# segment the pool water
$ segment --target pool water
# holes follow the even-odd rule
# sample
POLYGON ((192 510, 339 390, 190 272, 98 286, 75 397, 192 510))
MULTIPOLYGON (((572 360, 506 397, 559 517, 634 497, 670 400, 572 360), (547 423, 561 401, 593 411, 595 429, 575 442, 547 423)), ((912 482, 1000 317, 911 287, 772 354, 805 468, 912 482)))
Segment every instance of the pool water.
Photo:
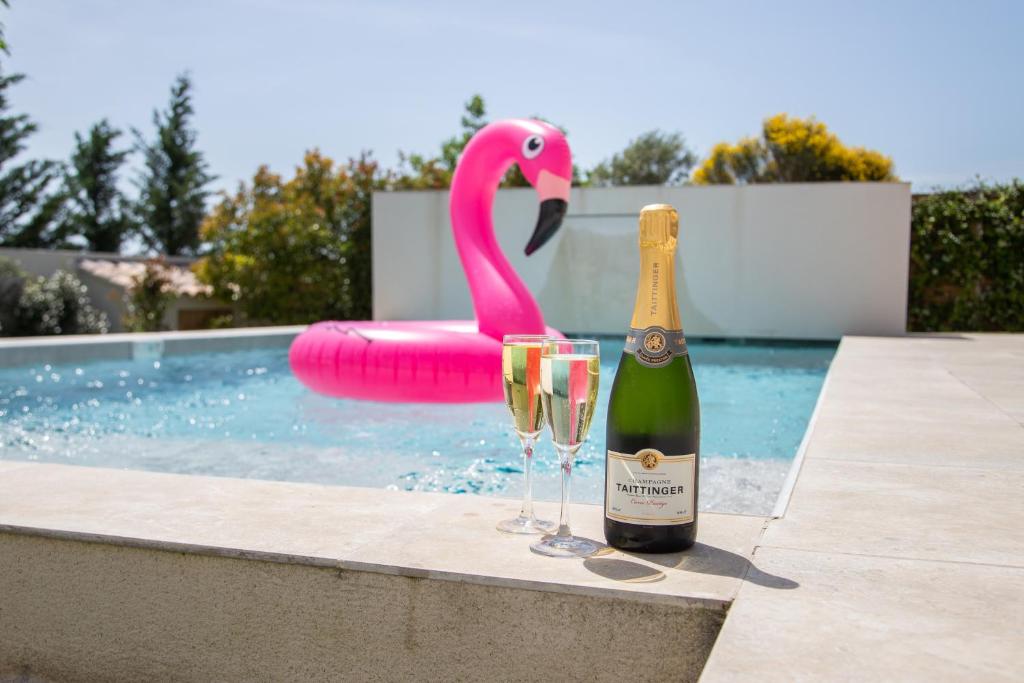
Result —
MULTIPOLYGON (((196 474, 518 497, 521 491, 522 464, 517 440, 503 404, 432 405, 363 402, 328 398, 309 392, 290 374, 285 348, 213 354, 173 356, 149 361, 92 362, 74 365, 24 367, 0 370, 0 458, 196 474)), ((702 406, 701 510, 769 513, 805 430, 836 346, 695 342, 689 344, 702 406)), ((599 403, 589 439, 580 450, 574 472, 573 500, 600 504, 603 494, 605 409, 623 341, 603 338, 599 403)), ((559 499, 559 473, 553 448, 546 438, 536 452, 536 497, 543 500, 559 499)))

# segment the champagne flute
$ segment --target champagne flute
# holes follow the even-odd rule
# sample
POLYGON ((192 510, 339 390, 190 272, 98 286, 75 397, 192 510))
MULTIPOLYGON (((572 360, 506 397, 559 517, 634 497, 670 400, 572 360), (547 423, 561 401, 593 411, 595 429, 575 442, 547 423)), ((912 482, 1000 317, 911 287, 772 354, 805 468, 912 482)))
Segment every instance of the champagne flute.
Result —
POLYGON ((561 513, 557 532, 531 545, 533 552, 552 557, 586 557, 596 552, 599 546, 589 540, 573 536, 570 528, 569 507, 572 466, 576 454, 586 437, 596 404, 599 376, 599 344, 592 340, 550 340, 543 345, 541 356, 541 384, 543 409, 559 457, 562 473, 561 513))
POLYGON ((498 522, 497 529, 504 532, 522 534, 537 534, 550 533, 557 527, 552 521, 538 520, 534 515, 532 497, 532 478, 531 467, 534 447, 543 428, 544 417, 541 402, 540 379, 541 346, 549 337, 542 335, 506 335, 503 340, 502 361, 502 376, 505 402, 513 418, 515 430, 521 441, 524 461, 524 494, 519 516, 498 522))

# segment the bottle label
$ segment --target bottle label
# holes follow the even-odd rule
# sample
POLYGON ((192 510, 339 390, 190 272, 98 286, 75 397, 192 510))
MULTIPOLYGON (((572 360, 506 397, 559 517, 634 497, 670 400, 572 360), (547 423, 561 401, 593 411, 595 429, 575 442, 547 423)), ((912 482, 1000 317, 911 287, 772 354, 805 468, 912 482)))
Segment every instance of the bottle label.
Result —
POLYGON ((694 520, 695 499, 694 490, 696 455, 666 455, 654 448, 645 448, 634 454, 625 454, 609 450, 607 455, 606 502, 605 516, 615 521, 633 524, 650 525, 674 525, 690 523, 694 520))
POLYGON ((625 351, 634 355, 638 362, 642 365, 653 368, 663 367, 671 362, 675 357, 688 354, 685 338, 681 330, 668 330, 659 326, 651 326, 643 329, 631 328, 626 338, 625 351))

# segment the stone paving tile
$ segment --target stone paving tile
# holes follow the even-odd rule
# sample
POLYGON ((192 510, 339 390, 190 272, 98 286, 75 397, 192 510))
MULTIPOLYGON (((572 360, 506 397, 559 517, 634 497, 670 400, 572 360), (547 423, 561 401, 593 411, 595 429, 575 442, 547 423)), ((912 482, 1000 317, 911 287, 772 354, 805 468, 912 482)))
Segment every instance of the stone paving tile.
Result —
POLYGON ((990 401, 977 394, 967 394, 968 390, 962 386, 955 392, 937 392, 926 398, 922 396, 916 397, 887 396, 885 383, 879 382, 876 398, 840 398, 832 395, 829 387, 826 391, 827 400, 819 407, 819 418, 858 419, 870 418, 883 419, 898 418, 909 422, 925 420, 957 423, 981 430, 989 426, 1005 423, 1009 416, 990 401))
POLYGON ((943 361, 942 366, 953 375, 964 380, 988 380, 1012 382, 1019 382, 1024 381, 1024 353, 990 353, 967 359, 959 358, 943 361), (1011 360, 1011 362, 1001 362, 1005 360, 1011 360))
POLYGON ((989 355, 964 359, 947 360, 942 366, 953 376, 982 394, 987 396, 989 388, 1000 393, 1012 394, 1019 398, 1024 398, 1024 350, 1020 353, 1008 354, 1012 360, 1005 362, 1001 353, 998 358, 999 362, 993 362, 993 357, 989 355))
POLYGON ((948 379, 950 375, 936 360, 934 356, 921 353, 905 357, 876 356, 866 354, 844 355, 841 348, 829 366, 843 372, 834 379, 846 381, 855 381, 878 377, 929 380, 939 380, 948 379))
POLYGON ((904 360, 919 360, 926 357, 940 358, 945 360, 956 359, 984 364, 993 360, 1008 359, 1024 355, 1024 335, 1012 334, 951 333, 953 334, 910 335, 903 337, 844 337, 840 347, 844 354, 854 357, 890 358, 904 360), (985 358, 978 360, 983 353, 985 358))
POLYGON ((999 469, 1024 472, 1024 427, 1010 418, 986 425, 982 436, 976 430, 965 429, 963 423, 950 420, 909 420, 894 415, 887 417, 818 417, 810 440, 807 457, 813 459, 847 460, 894 464, 950 466, 951 462, 958 466, 987 469, 999 469))
POLYGON ((771 523, 761 543, 766 546, 836 553, 850 553, 909 558, 990 563, 1024 567, 1024 533, 1020 533, 1024 512, 1024 476, 1023 472, 964 468, 879 464, 808 458, 803 465, 800 477, 784 517, 771 523))
POLYGON ((908 376, 859 373, 855 376, 844 375, 832 377, 827 388, 827 395, 832 399, 843 401, 859 400, 874 403, 879 402, 888 403, 912 401, 931 401, 941 395, 947 401, 953 400, 976 401, 980 399, 978 392, 943 369, 936 373, 927 376, 919 375, 908 376))
POLYGON ((967 375, 952 371, 967 386, 1020 424, 1024 424, 1024 373, 1018 373, 1020 377, 1011 376, 983 377, 967 375))
POLYGON ((701 676, 702 683, 742 680, 773 681, 956 681, 1017 682, 1024 667, 1024 569, 974 564, 907 560, 760 548, 753 559, 761 569, 799 585, 791 591, 745 582, 701 676))

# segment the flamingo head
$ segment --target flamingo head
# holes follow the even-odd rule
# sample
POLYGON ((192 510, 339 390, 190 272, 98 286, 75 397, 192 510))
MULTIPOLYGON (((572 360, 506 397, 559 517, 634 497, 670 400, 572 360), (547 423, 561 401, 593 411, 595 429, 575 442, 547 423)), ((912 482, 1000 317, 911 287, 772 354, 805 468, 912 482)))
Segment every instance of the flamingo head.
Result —
POLYGON ((572 165, 570 148, 562 131, 550 124, 536 120, 516 120, 518 150, 515 160, 523 175, 538 193, 540 201, 540 211, 535 229, 524 251, 528 256, 545 244, 558 230, 567 212, 572 176, 572 165))

